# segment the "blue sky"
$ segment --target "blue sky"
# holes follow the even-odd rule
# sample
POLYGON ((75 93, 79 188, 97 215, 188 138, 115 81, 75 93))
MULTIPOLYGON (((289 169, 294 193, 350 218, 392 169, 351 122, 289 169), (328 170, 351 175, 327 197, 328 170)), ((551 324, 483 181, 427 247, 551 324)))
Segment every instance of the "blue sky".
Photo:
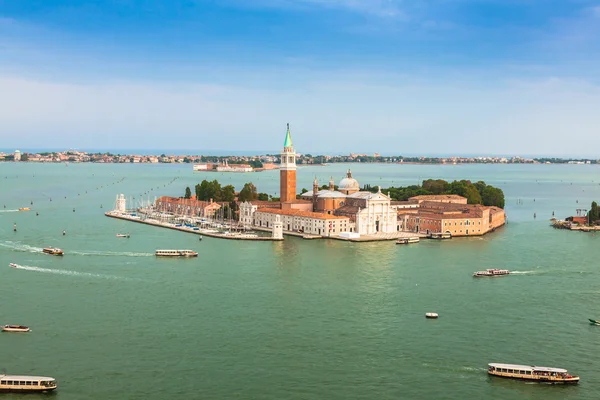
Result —
POLYGON ((284 137, 286 122, 290 122, 297 151, 315 153, 379 152, 389 154, 528 154, 600 157, 600 68, 600 0, 418 0, 146 0, 78 1, 56 0, 0 0, 0 140, 3 148, 130 148, 266 150, 278 151, 284 137))

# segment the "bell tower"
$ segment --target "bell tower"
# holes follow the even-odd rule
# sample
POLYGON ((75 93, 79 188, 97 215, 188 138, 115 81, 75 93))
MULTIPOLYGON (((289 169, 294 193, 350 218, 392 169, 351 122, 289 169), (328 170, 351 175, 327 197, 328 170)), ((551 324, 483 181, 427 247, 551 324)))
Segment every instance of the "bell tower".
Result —
POLYGON ((281 154, 280 169, 280 202, 291 202, 296 200, 296 155, 293 147, 289 125, 288 122, 286 136, 284 143, 284 148, 281 154))

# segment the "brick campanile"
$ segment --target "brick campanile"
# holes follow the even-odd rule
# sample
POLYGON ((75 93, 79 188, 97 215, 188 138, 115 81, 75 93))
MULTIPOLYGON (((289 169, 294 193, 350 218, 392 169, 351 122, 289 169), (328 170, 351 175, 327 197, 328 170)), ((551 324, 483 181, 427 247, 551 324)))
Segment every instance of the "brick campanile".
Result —
POLYGON ((296 200, 296 155, 292 143, 291 135, 288 122, 286 136, 284 143, 284 148, 281 154, 280 169, 280 202, 291 202, 296 200))

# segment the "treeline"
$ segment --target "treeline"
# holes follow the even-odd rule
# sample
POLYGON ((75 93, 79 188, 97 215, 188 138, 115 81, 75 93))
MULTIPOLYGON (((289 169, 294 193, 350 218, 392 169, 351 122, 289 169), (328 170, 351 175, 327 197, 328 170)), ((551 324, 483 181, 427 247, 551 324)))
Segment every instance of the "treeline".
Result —
POLYGON ((596 201, 592 201, 590 210, 588 213, 588 223, 591 225, 599 225, 600 223, 600 209, 596 201))
MULTIPOLYGON (((430 179, 423 181, 422 185, 413 185, 405 187, 393 187, 382 189, 382 192, 389 193, 393 200, 398 200, 405 201, 412 197, 422 195, 431 195, 454 194, 467 198, 468 204, 482 204, 488 206, 495 206, 504 208, 505 202, 504 194, 502 190, 480 181, 473 183, 469 180, 464 180, 449 182, 440 179, 436 180, 430 179)), ((375 193, 378 189, 369 185, 365 185, 364 189, 375 193)))
MULTIPOLYGON (((256 200, 269 200, 269 195, 265 193, 258 193, 255 185, 251 182, 244 184, 243 188, 237 194, 234 185, 229 185, 223 186, 216 180, 210 181, 204 180, 199 184, 195 185, 195 200, 210 201, 211 199, 216 202, 233 202, 237 199, 239 202, 256 200)), ((190 187, 186 187, 184 198, 188 199, 192 199, 192 192, 190 187)))

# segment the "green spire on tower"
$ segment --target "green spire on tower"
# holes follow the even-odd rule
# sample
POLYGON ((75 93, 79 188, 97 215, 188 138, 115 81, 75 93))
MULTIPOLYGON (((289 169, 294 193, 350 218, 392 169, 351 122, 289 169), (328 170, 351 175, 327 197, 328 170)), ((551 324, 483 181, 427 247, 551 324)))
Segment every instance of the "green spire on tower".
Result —
POLYGON ((284 143, 284 148, 288 147, 292 147, 292 142, 290 130, 289 126, 289 122, 287 125, 287 129, 286 136, 284 143))

